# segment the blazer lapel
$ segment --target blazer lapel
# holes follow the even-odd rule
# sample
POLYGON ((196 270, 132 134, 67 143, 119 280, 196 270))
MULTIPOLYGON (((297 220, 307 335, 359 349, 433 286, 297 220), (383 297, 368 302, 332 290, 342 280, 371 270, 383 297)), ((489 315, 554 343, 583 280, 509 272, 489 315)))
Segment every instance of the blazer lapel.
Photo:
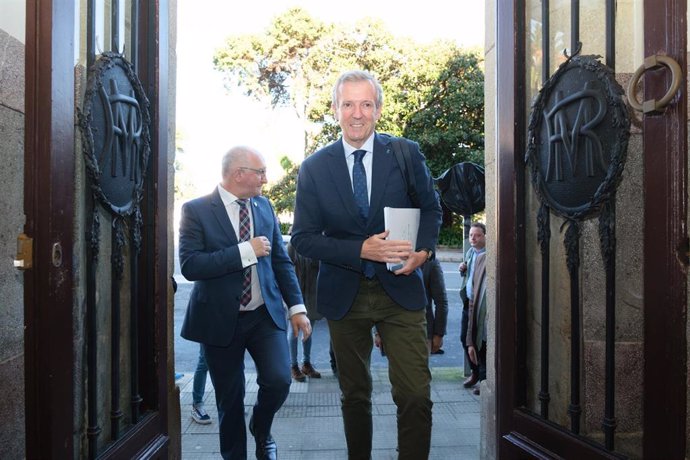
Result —
POLYGON ((359 213, 354 199, 350 175, 343 148, 342 140, 338 140, 332 147, 329 152, 331 159, 328 163, 333 182, 339 194, 342 198, 345 209, 358 224, 364 228, 365 224, 359 213))
POLYGON ((211 201, 211 210, 223 231, 232 242, 237 242, 237 238, 234 227, 232 225, 224 205, 217 189, 215 189, 211 196, 210 203, 211 201))
POLYGON ((250 208, 252 213, 253 225, 253 230, 254 236, 260 235, 264 235, 264 228, 266 228, 268 224, 265 220, 264 214, 261 210, 258 202, 251 198, 250 201, 250 208))
POLYGON ((370 196, 370 211, 368 221, 370 222, 377 217, 375 215, 378 211, 382 212, 381 206, 388 179, 390 178, 391 166, 391 162, 393 159, 393 154, 391 149, 390 140, 377 134, 374 141, 374 148, 372 166, 372 188, 370 196))

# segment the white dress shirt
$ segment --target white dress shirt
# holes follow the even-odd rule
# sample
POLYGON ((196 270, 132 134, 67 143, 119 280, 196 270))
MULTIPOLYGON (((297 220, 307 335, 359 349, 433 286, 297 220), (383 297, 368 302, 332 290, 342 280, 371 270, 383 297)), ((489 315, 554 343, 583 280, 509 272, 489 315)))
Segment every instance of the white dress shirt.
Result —
MULTIPOLYGON (((249 240, 238 244, 243 269, 251 266, 251 292, 252 298, 248 305, 239 307, 239 311, 249 311, 254 310, 261 306, 264 302, 261 290, 257 267, 258 260, 249 240)), ((237 197, 225 189, 219 183, 218 191, 236 236, 239 242, 239 217, 240 207, 237 201, 237 197)), ((250 225, 250 237, 254 238, 253 212, 252 208, 254 204, 250 198, 247 203, 249 213, 250 225)), ((306 313, 306 308, 304 304, 297 304, 289 308, 289 318, 298 313, 306 313)))
POLYGON ((353 182, 352 177, 354 162, 355 161, 353 152, 357 150, 365 150, 366 152, 363 158, 363 165, 366 173, 367 189, 368 197, 370 202, 372 183, 372 168, 373 154, 374 132, 371 135, 360 148, 356 148, 348 144, 343 138, 343 145, 347 164, 352 185, 353 182))

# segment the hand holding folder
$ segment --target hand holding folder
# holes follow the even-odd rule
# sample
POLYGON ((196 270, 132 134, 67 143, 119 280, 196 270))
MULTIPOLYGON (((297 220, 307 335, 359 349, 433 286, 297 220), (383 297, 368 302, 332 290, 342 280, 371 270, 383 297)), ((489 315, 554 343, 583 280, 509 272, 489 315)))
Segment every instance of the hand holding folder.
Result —
MULTIPOLYGON (((384 221, 385 229, 390 231, 387 240, 406 240, 410 242, 412 248, 416 248, 416 243, 419 226, 420 212, 420 208, 400 208, 384 207, 384 221)), ((398 263, 386 263, 388 271, 395 271, 403 267, 404 263, 400 262, 398 263)))

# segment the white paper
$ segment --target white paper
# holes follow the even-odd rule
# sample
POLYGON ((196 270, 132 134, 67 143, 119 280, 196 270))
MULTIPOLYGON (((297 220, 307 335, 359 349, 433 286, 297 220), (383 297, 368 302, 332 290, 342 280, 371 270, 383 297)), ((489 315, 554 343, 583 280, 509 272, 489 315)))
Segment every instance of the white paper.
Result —
MULTIPOLYGON (((406 240, 410 242, 414 251, 416 245, 420 216, 420 208, 398 208, 384 207, 384 221, 385 229, 390 231, 387 240, 406 240)), ((387 263, 387 268, 390 272, 402 268, 403 264, 401 261, 400 263, 387 263)))

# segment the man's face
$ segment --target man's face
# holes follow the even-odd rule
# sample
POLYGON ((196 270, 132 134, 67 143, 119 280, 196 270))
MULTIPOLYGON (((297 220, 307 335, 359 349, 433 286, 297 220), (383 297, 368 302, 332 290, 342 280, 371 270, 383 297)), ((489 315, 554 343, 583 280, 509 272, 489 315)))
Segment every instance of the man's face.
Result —
POLYGON ((262 156, 256 154, 250 153, 245 160, 241 161, 238 166, 234 167, 231 173, 232 177, 228 178, 234 183, 230 190, 239 198, 248 198, 260 195, 262 190, 263 185, 267 182, 266 175, 266 167, 265 162, 262 156))
POLYGON ((480 227, 471 227, 469 234, 469 240, 470 244, 474 249, 479 250, 483 249, 485 246, 485 235, 480 227))
POLYGON ((337 106, 333 106, 334 114, 340 125, 344 140, 349 144, 357 148, 361 147, 374 131, 376 123, 381 116, 381 107, 376 107, 376 92, 373 84, 369 81, 343 82, 338 89, 337 106))

